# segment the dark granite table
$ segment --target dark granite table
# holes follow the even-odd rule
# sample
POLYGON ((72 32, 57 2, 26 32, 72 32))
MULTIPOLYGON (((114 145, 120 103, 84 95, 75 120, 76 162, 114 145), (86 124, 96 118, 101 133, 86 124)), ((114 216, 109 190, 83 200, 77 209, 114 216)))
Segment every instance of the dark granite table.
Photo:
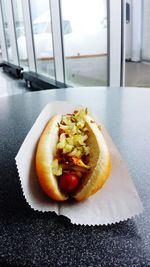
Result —
POLYGON ((77 88, 41 91, 8 97, 2 97, 0 100, 0 266, 49 266, 53 267, 62 266, 81 266, 85 267, 106 266, 117 266, 121 267, 126 266, 150 266, 150 89, 134 88, 77 88), (134 182, 145 209, 142 215, 110 226, 79 226, 71 224, 68 218, 60 217, 53 213, 46 213, 36 212, 31 209, 26 202, 22 194, 14 159, 23 140, 42 109, 48 101, 63 100, 72 101, 83 104, 92 108, 106 127, 122 155, 134 182))

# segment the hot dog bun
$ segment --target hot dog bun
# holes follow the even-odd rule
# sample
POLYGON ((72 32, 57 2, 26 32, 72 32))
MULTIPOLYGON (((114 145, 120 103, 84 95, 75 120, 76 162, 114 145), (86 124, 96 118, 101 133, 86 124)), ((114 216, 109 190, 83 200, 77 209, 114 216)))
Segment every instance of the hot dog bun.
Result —
POLYGON ((79 201, 83 200, 83 199, 87 198, 98 191, 103 185, 109 176, 111 168, 111 164, 110 155, 104 138, 101 131, 95 122, 94 123, 90 117, 91 116, 86 116, 86 120, 89 130, 89 135, 88 144, 90 148, 90 155, 89 159, 90 161, 89 163, 92 167, 87 174, 86 179, 82 181, 84 182, 81 189, 74 195, 75 199, 79 201))
MULTIPOLYGON (((78 201, 84 200, 89 197, 93 194, 97 192, 103 185, 109 176, 111 168, 111 163, 110 156, 105 140, 101 131, 97 125, 88 114, 87 116, 86 114, 85 119, 88 130, 88 145, 90 148, 89 165, 90 163, 91 169, 87 173, 85 177, 77 190, 73 193, 72 197, 78 201)), ((52 172, 52 167, 51 167, 55 152, 56 146, 58 139, 58 128, 57 126, 61 119, 61 115, 57 115, 50 119, 41 135, 37 148, 36 157, 36 170, 39 181, 45 193, 51 198, 57 201, 64 201, 68 199, 68 195, 63 192, 59 187, 56 177, 52 172)))
POLYGON ((40 137, 37 149, 36 158, 36 170, 38 177, 40 183, 44 191, 47 195, 53 199, 59 201, 63 201, 65 200, 69 197, 62 192, 61 192, 57 182, 56 178, 53 174, 52 169, 51 167, 55 151, 56 143, 58 139, 58 131, 57 124, 61 119, 61 115, 57 115, 52 118, 49 121, 40 137))

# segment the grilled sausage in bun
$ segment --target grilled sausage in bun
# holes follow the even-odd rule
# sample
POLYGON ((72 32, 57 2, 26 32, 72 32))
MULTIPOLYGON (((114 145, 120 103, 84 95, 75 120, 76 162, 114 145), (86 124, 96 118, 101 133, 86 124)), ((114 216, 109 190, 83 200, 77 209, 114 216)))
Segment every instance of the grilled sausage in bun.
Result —
POLYGON ((87 109, 81 109, 77 111, 75 110, 72 114, 60 115, 56 115, 51 118, 47 124, 39 139, 36 155, 36 172, 41 186, 45 193, 51 198, 57 201, 64 201, 71 197, 79 201, 86 199, 98 191, 103 185, 109 176, 111 168, 111 163, 109 151, 100 128, 87 113, 87 109))

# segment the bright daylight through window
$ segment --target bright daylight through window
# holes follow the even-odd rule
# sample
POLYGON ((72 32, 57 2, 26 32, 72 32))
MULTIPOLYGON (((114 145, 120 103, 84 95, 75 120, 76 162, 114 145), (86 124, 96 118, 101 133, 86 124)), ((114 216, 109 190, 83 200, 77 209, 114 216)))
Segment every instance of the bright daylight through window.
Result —
POLYGON ((107 0, 61 0, 62 16, 62 21, 68 21, 70 25, 71 30, 67 35, 63 26, 64 48, 65 57, 66 77, 67 84, 88 86, 93 85, 107 85, 107 0))

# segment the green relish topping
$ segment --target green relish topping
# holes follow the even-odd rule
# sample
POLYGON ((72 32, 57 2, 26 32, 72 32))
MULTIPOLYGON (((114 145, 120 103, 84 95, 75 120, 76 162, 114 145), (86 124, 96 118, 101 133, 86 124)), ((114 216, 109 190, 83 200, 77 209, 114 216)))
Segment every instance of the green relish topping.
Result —
POLYGON ((71 171, 72 172, 77 172, 81 178, 82 174, 83 173, 89 169, 91 167, 86 164, 85 160, 89 154, 90 153, 90 149, 86 142, 88 138, 88 130, 86 126, 85 116, 87 115, 87 109, 81 109, 77 111, 75 111, 71 114, 63 115, 61 120, 58 124, 59 132, 58 130, 59 139, 58 137, 58 142, 56 146, 56 154, 55 158, 52 163, 52 171, 54 175, 58 176, 62 175, 63 172, 71 171))
POLYGON ((52 170, 53 174, 58 176, 61 175, 62 175, 62 169, 61 164, 60 166, 57 159, 55 159, 54 161, 53 159, 52 166, 52 170))

